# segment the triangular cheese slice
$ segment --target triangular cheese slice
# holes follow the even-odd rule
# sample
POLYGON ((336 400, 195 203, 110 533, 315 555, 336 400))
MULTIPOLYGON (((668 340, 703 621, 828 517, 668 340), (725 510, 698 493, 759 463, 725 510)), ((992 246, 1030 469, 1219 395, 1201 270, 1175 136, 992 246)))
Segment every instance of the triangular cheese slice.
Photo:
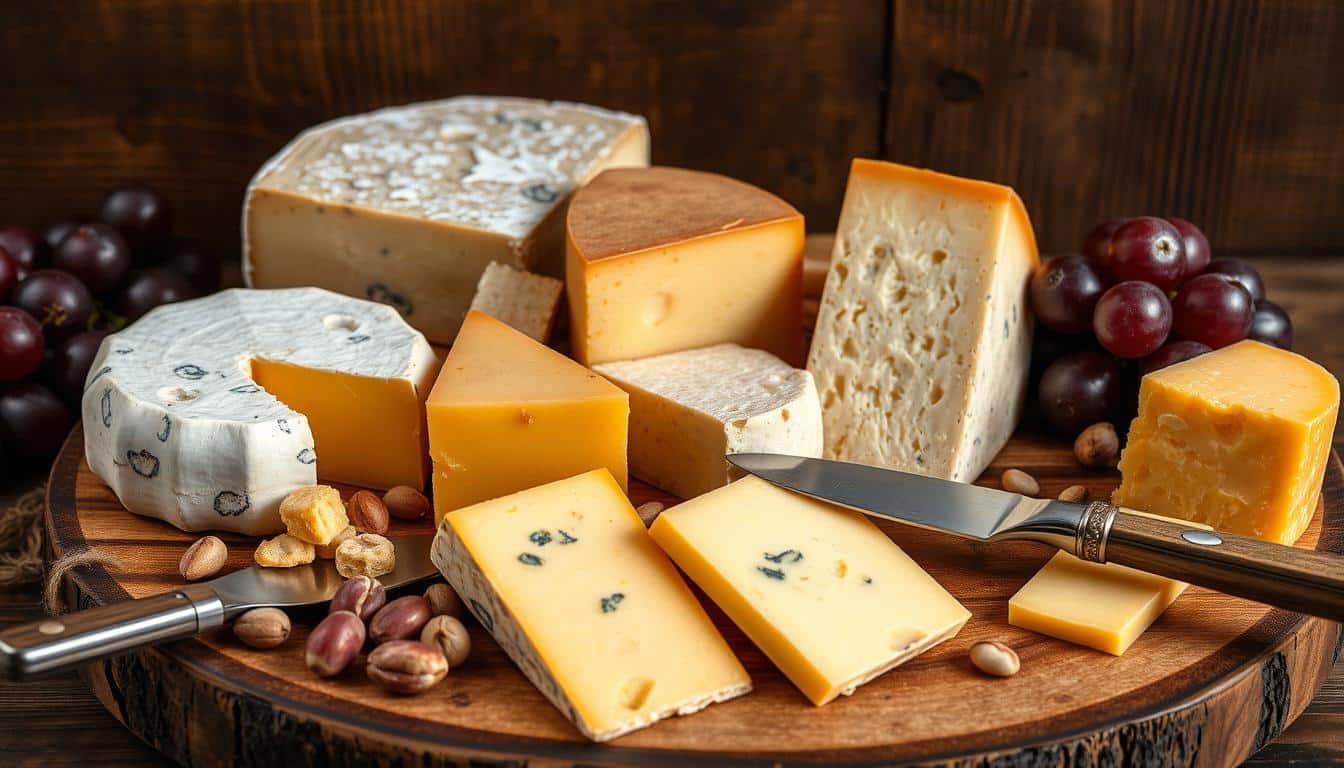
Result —
POLYGON ((486 314, 470 310, 427 401, 436 519, 455 509, 605 466, 625 489, 627 476, 626 451, 629 408, 628 395, 599 375, 486 314))

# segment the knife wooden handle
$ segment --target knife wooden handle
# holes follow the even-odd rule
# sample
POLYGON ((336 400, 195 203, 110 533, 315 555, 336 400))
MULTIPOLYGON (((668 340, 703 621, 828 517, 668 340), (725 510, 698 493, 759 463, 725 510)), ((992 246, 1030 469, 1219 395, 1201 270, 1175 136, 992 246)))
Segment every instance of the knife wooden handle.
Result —
POLYGON ((213 590, 203 585, 192 585, 178 591, 141 599, 129 600, 7 628, 0 632, 0 676, 13 680, 21 680, 136 649, 145 645, 192 636, 223 622, 223 604, 213 590))
POLYGON ((1104 540, 1103 560, 1283 608, 1344 622, 1344 556, 1299 548, 1184 525, 1177 521, 1134 514, 1118 510, 1104 540))

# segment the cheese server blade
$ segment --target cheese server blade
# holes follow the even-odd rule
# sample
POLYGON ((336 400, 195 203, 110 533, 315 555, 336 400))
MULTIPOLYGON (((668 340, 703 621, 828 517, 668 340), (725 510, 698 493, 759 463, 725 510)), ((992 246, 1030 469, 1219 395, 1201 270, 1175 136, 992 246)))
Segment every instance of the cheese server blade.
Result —
MULTIPOLYGON (((169 593, 119 602, 0 630, 0 677, 22 680, 162 642, 190 637, 230 621, 245 611, 257 607, 300 607, 329 602, 344 581, 331 560, 318 560, 311 564, 289 568, 248 567, 205 582, 190 584, 169 593)), ((378 579, 388 589, 405 586, 437 574, 429 556, 433 534, 391 538, 397 554, 394 570, 378 579)))
POLYGON ((1331 552, 1304 549, 1223 533, 1176 520, 1148 515, 1100 501, 1081 503, 1029 498, 1018 494, 861 464, 776 454, 742 453, 726 457, 739 468, 779 487, 870 515, 983 542, 1026 540, 1051 545, 1085 560, 1101 563, 1111 562, 1294 611, 1344 622, 1344 556, 1331 552))

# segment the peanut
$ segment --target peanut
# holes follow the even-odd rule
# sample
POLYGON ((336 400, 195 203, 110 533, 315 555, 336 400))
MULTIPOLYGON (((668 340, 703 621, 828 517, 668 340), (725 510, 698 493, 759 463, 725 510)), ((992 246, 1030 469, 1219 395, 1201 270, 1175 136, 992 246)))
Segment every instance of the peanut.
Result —
POLYGON ((1089 496, 1089 491, 1084 485, 1072 485, 1062 491, 1058 496, 1058 500, 1070 502, 1079 503, 1086 501, 1089 496))
POLYGON ((336 571, 344 577, 351 578, 357 575, 376 577, 389 573, 395 568, 395 549, 391 542, 380 534, 362 533, 345 541, 337 548, 335 560, 336 571))
POLYGON ((1029 474, 1018 469, 1013 468, 1003 471, 1001 478, 1001 485, 1004 490, 1028 496, 1036 496, 1040 491, 1039 484, 1035 478, 1029 474))
POLYGON ((330 614, 317 625, 309 636, 305 649, 305 664, 321 677, 330 677, 340 674, 354 661, 364 643, 366 635, 365 624, 351 611, 338 611, 330 614))
POLYGON ((1117 466, 1119 458, 1119 438, 1113 425, 1108 422, 1099 422, 1088 427, 1079 434, 1074 443, 1074 454, 1079 463, 1088 468, 1108 468, 1117 466))
POLYGON ((405 520, 419 520, 428 516, 431 510, 431 505, 428 499, 418 490, 409 486, 397 486, 390 489, 384 494, 383 501, 390 515, 395 518, 405 520))
POLYGON ((323 485, 301 487, 293 491, 281 502, 280 517, 290 535, 314 545, 326 545, 349 525, 345 508, 336 489, 323 485))
POLYGON ((257 564, 266 567, 290 567, 312 563, 315 558, 315 550, 312 544, 301 540, 289 534, 281 534, 271 539, 265 540, 259 545, 254 553, 254 559, 257 564))
POLYGON ((358 575, 347 580, 332 598, 329 609, 329 613, 345 610, 353 612, 366 622, 385 605, 387 598, 385 587, 378 580, 362 575, 358 575))
POLYGON ((405 639, 418 636, 431 617, 431 607, 429 601, 420 596, 410 595, 390 601, 379 610, 369 622, 369 637, 376 643, 405 639))
POLYGON ((370 491, 358 491, 352 495, 347 503, 347 512, 350 522, 359 532, 385 535, 389 528, 389 511, 380 498, 370 491))
POLYGON ((196 540, 183 554, 179 563, 179 571, 186 581, 196 581, 214 576, 221 570, 227 560, 227 547, 219 537, 211 535, 196 540))
POLYGON ((268 649, 280 645, 286 641, 291 631, 291 622, 286 613, 280 609, 267 607, 253 609, 244 613, 235 620, 232 629, 236 637, 245 644, 253 648, 268 649))
POLYGON ((970 650, 970 659, 975 667, 986 674, 998 677, 1009 677, 1016 674, 1020 668, 1020 659, 1012 648, 998 641, 982 641, 974 644, 970 650))
POLYGON ((442 583, 437 583, 430 586, 424 594, 425 599, 430 602, 432 616, 446 615, 461 619, 464 613, 464 607, 460 599, 449 585, 442 583))
POLYGON ((347 525, 347 527, 334 537, 331 542, 325 545, 315 545, 315 553, 318 558, 327 559, 334 559, 336 551, 341 543, 348 539, 352 538, 358 533, 353 525, 347 525))
POLYGON ((417 694, 429 689, 444 679, 450 666, 439 650, 422 642, 407 640, 397 640, 380 645, 369 654, 366 666, 366 672, 370 679, 393 692, 404 694, 417 694))
POLYGON ((421 642, 437 648, 442 652, 451 670, 464 663, 470 652, 471 643, 468 631, 458 619, 448 615, 440 615, 432 618, 425 626, 420 635, 421 642))

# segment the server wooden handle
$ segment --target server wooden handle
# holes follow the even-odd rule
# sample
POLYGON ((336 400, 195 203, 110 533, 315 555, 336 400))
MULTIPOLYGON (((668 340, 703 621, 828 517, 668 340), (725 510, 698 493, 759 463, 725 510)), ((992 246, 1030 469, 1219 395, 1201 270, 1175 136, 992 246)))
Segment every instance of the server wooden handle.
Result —
POLYGON ((1105 538, 1104 560, 1260 602, 1337 621, 1344 621, 1344 556, 1286 546, 1265 541, 1201 529, 1174 521, 1118 511, 1105 538))

